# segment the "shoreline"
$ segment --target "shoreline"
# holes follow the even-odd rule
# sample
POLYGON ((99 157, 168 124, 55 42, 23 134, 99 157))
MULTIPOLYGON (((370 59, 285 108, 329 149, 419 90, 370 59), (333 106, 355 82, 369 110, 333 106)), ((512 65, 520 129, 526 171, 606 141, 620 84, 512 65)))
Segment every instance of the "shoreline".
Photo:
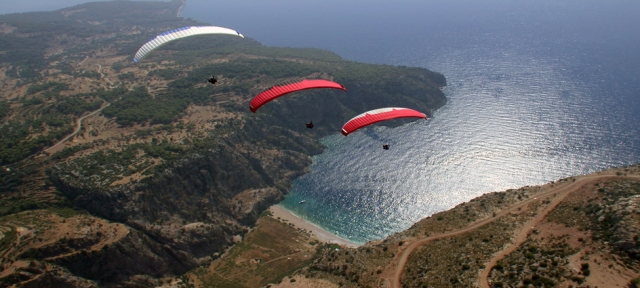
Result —
POLYGON ((272 213, 272 217, 277 219, 279 217, 280 219, 285 220, 289 223, 293 224, 297 228, 299 228, 310 231, 314 234, 319 241, 326 243, 332 243, 351 248, 355 248, 363 245, 348 240, 340 237, 329 232, 307 221, 290 211, 283 207, 277 204, 271 206, 268 210, 272 213))
POLYGON ((182 11, 184 7, 186 4, 186 0, 181 0, 182 4, 181 5, 178 9, 177 13, 176 14, 177 17, 181 18, 182 16, 182 11))

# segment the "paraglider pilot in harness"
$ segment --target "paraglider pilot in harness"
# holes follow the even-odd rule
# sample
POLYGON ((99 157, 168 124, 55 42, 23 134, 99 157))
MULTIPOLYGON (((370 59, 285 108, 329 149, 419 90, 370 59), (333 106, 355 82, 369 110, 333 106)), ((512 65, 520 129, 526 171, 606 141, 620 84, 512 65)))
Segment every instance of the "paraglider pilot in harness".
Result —
POLYGON ((209 80, 208 78, 208 82, 212 84, 214 84, 218 81, 213 77, 212 76, 209 80))
POLYGON ((383 144, 385 145, 382 145, 384 150, 389 150, 389 145, 387 144, 383 144))
POLYGON ((314 123, 313 125, 312 121, 308 122, 310 123, 306 123, 306 127, 310 129, 312 129, 314 127, 314 123))

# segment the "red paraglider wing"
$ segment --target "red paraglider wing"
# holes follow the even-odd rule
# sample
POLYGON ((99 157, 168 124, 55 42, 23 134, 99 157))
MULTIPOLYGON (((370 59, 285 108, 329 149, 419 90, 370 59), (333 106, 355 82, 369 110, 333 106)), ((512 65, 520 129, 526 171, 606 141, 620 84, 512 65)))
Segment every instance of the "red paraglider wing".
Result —
POLYGON ((350 120, 343 126, 342 130, 342 134, 346 136, 351 133, 363 127, 376 123, 383 121, 400 118, 421 118, 425 119, 428 117, 426 115, 418 111, 406 108, 391 107, 389 108, 382 108, 369 111, 361 114, 355 117, 350 120))
POLYGON ((250 110, 255 113, 257 109, 268 102, 273 100, 286 94, 302 90, 310 89, 323 88, 329 88, 338 89, 346 91, 346 88, 339 84, 331 81, 318 79, 314 80, 304 80, 293 83, 281 85, 277 85, 270 88, 260 93, 251 101, 250 106, 250 110))

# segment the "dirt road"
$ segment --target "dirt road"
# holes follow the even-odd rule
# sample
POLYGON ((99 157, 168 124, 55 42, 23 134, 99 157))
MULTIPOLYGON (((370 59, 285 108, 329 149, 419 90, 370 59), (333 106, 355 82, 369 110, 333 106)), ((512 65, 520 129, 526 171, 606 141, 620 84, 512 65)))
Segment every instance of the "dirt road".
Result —
POLYGON ((106 102, 99 109, 77 119, 76 123, 77 127, 74 132, 68 135, 57 143, 50 147, 44 150, 46 152, 58 146, 66 141, 71 137, 75 135, 81 130, 82 126, 82 121, 86 118, 94 115, 98 113, 111 104, 106 102))
MULTIPOLYGON (((422 245, 431 241, 458 235, 469 232, 492 222, 506 215, 535 201, 540 201, 546 198, 555 197, 551 203, 542 211, 536 216, 523 225, 521 230, 516 232, 516 237, 515 242, 504 250, 497 253, 494 256, 485 267, 480 276, 480 283, 483 288, 489 288, 487 278, 489 271, 500 259, 514 250, 525 240, 529 230, 536 224, 568 195, 582 187, 586 182, 605 178, 618 177, 613 174, 596 174, 598 175, 579 176, 575 178, 577 180, 570 182, 564 182, 553 187, 544 192, 537 194, 535 198, 528 199, 513 205, 505 209, 498 213, 493 217, 484 219, 477 221, 462 229, 438 235, 423 238, 412 243, 405 248, 394 261, 396 263, 393 275, 390 281, 391 287, 398 288, 402 287, 400 280, 410 254, 422 245)), ((640 176, 627 176, 623 178, 631 178, 640 179, 640 176)))

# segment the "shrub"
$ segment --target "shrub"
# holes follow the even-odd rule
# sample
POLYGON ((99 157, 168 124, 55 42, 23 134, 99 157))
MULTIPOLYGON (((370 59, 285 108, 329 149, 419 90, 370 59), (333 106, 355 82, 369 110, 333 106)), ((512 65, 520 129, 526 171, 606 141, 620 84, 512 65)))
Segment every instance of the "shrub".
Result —
POLYGON ((585 280, 584 277, 574 276, 570 278, 572 279, 571 280, 579 284, 582 284, 584 281, 585 280))

